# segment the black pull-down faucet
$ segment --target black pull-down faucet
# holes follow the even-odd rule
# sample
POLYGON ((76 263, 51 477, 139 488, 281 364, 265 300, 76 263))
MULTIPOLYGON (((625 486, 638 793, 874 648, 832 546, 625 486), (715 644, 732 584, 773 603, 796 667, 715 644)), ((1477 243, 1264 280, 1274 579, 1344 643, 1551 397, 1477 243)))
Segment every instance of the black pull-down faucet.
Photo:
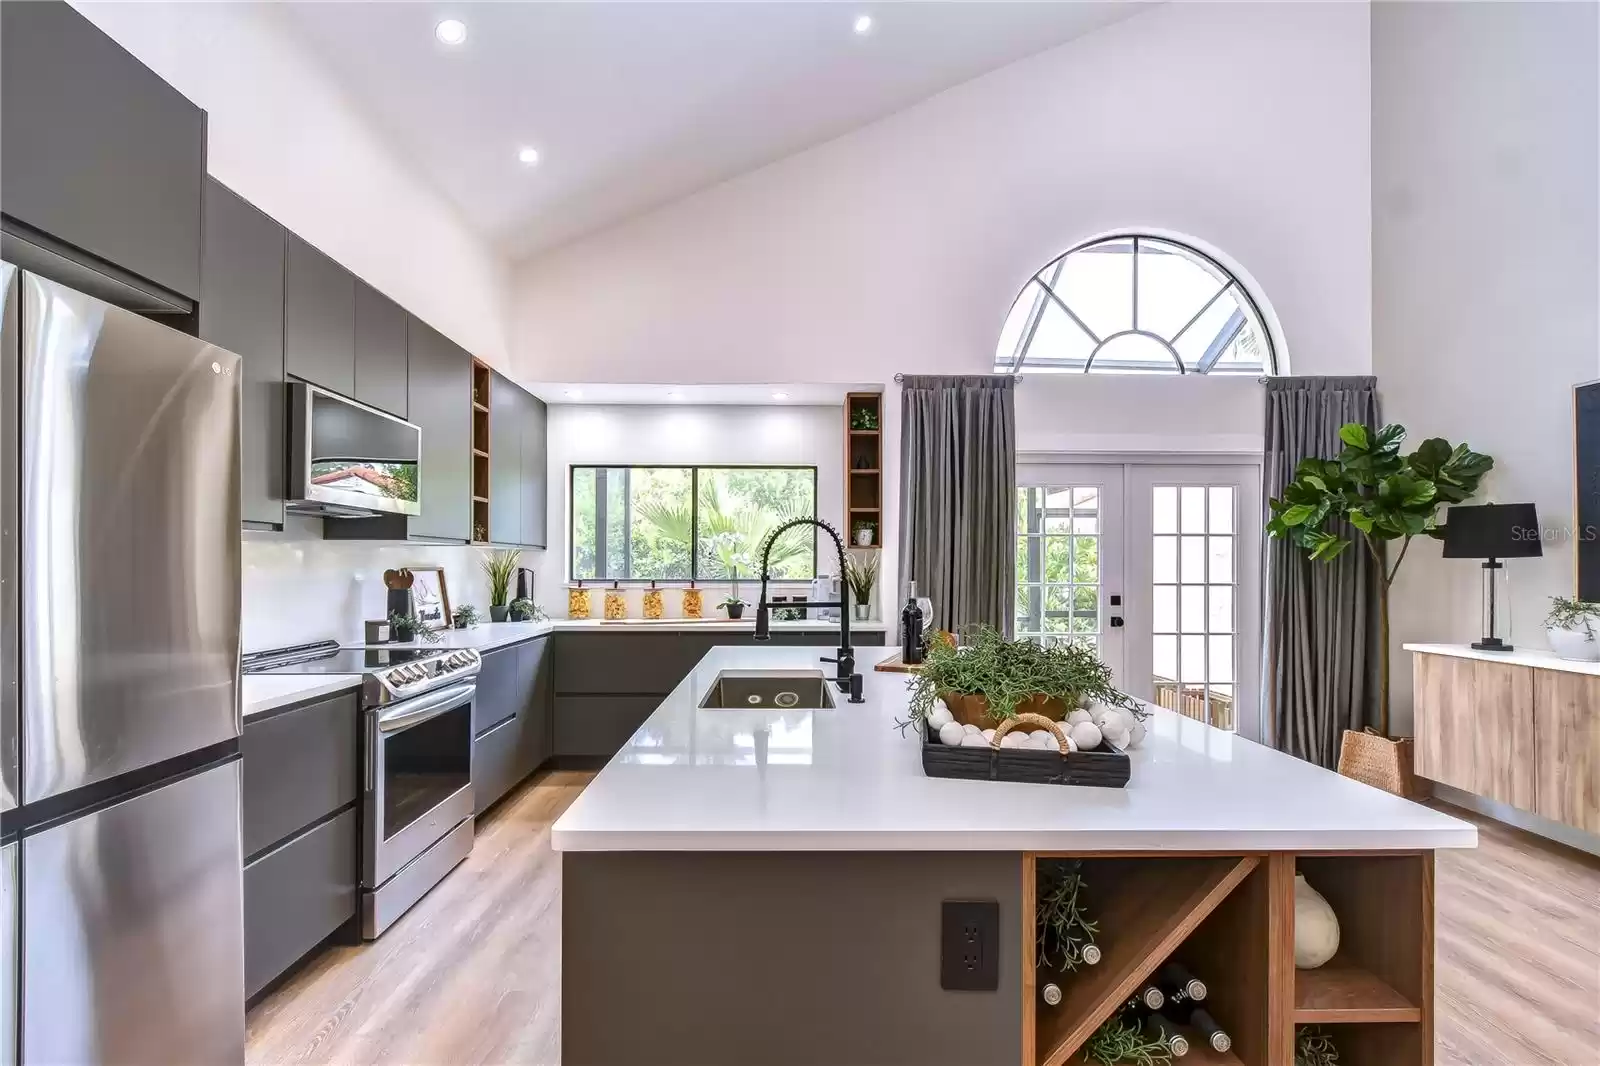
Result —
POLYGON ((863 703, 861 676, 856 673, 854 652, 850 639, 850 601, 849 584, 845 577, 845 558, 844 543, 838 532, 828 523, 819 519, 802 517, 786 521, 771 532, 762 547, 760 563, 760 593, 755 615, 755 640, 762 641, 770 640, 770 609, 768 601, 768 585, 770 574, 770 553, 777 538, 790 529, 804 525, 812 525, 826 532, 833 540, 838 556, 840 584, 840 600, 824 602, 806 600, 789 601, 794 607, 838 607, 840 611, 840 643, 836 657, 822 657, 821 661, 837 664, 835 682, 841 690, 850 692, 849 703, 863 703))

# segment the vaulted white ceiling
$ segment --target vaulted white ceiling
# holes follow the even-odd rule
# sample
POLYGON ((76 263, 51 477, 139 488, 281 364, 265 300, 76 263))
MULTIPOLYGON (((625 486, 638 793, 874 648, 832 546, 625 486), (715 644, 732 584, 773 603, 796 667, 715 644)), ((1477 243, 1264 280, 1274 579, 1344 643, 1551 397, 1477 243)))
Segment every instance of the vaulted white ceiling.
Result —
POLYGON ((464 218, 509 255, 520 256, 563 242, 846 132, 963 81, 1137 12, 1134 2, 940 2, 562 3, 320 2, 293 0, 276 8, 410 162, 457 204, 464 218), (465 44, 449 48, 435 39, 434 26, 443 18, 460 19, 469 30, 465 44), (518 163, 517 151, 536 146, 542 159, 534 168, 518 163), (873 18, 872 32, 858 36, 852 24, 863 13, 873 18))

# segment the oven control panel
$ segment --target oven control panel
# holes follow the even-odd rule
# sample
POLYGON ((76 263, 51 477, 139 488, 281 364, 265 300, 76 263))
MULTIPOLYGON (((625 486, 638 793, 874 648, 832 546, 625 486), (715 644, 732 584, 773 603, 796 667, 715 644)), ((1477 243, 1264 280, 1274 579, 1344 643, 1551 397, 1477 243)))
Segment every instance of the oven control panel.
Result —
POLYGON ((398 665, 382 671, 380 675, 387 688, 395 693, 408 695, 426 690, 455 679, 470 677, 478 671, 481 657, 474 649, 460 649, 425 660, 398 665))

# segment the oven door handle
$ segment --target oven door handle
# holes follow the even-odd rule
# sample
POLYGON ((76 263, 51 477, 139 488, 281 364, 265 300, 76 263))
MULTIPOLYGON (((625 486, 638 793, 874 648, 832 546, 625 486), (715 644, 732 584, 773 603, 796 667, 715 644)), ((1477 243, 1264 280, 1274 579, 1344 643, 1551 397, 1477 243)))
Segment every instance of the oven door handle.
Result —
POLYGON ((383 734, 398 732, 412 727, 449 711, 471 699, 477 686, 472 681, 410 699, 380 714, 376 722, 378 731, 383 734))

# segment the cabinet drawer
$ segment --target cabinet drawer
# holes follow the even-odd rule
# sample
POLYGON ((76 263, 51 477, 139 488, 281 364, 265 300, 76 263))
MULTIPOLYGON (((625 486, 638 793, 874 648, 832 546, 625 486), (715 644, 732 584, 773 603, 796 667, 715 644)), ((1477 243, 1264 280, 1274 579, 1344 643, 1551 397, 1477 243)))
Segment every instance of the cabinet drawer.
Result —
POLYGON ((613 756, 662 702, 661 696, 558 696, 555 700, 555 754, 559 756, 613 756))
POLYGON ((481 661, 472 711, 474 736, 479 735, 494 726, 515 716, 530 694, 519 691, 518 647, 509 647, 484 654, 481 661))
POLYGON ((523 723, 520 719, 512 718, 474 739, 471 775, 474 797, 475 813, 481 813, 502 797, 524 778, 530 770, 521 754, 523 723))
POLYGON ((242 740, 243 764, 242 824, 245 857, 250 857, 358 798, 360 787, 359 716, 355 692, 279 714, 245 721, 242 740))
POLYGON ((254 995, 355 915, 357 891, 357 818, 354 808, 288 842, 244 867, 245 998, 254 995))

